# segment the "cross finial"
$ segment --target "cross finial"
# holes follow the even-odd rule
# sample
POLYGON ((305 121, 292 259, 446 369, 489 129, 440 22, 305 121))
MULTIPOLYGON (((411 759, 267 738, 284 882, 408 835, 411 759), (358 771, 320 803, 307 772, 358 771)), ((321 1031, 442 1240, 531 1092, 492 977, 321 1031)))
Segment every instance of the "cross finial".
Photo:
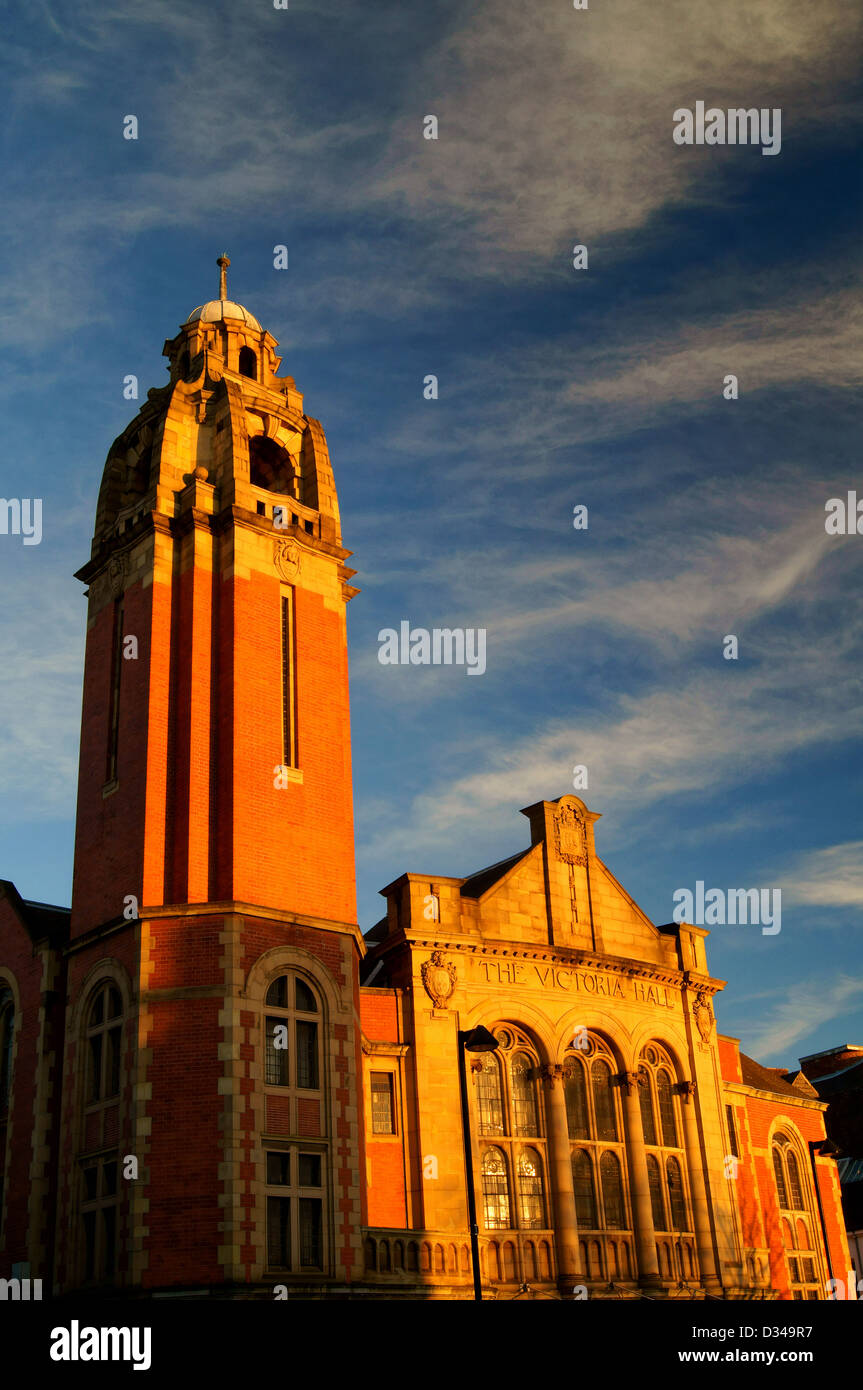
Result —
POLYGON ((220 279, 219 296, 220 300, 225 300, 227 296, 226 280, 227 278, 227 268, 231 263, 229 258, 226 253, 223 253, 217 260, 217 264, 220 268, 220 279))

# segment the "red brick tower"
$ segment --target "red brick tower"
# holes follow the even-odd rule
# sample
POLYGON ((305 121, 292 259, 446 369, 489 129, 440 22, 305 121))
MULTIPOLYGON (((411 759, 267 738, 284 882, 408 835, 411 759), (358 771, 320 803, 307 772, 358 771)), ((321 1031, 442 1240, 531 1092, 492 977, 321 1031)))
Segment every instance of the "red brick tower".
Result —
POLYGON ((164 349, 171 373, 112 446, 104 471, 90 561, 80 572, 89 600, 71 932, 58 1237, 58 1288, 107 1282, 141 1288, 346 1282, 361 1246, 357 1000, 361 938, 356 922, 345 606, 353 594, 325 437, 290 378, 277 378, 276 340, 226 294, 227 257, 220 257, 220 297, 195 310, 164 349))

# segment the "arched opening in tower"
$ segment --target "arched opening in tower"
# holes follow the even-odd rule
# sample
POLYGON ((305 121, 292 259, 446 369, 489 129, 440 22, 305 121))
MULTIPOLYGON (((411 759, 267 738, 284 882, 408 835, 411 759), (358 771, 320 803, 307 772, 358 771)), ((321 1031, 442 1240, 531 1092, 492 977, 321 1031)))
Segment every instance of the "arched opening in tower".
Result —
POLYGON ((239 357, 239 373, 253 380, 257 380, 257 362, 256 355, 252 348, 245 346, 240 348, 239 357))
POLYGON ((265 436, 257 436, 249 439, 250 471, 250 480, 253 485, 273 492, 295 496, 294 481, 295 474, 289 454, 273 440, 265 436))

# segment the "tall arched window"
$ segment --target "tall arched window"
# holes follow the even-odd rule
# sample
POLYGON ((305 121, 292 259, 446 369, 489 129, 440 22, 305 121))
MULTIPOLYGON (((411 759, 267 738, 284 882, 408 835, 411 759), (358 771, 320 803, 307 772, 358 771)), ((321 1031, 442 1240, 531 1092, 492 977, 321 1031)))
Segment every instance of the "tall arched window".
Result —
POLYGON ((697 1272, 697 1258, 685 1153, 682 1143, 682 1117, 680 1113, 680 1097, 675 1093, 676 1075, 675 1064, 666 1050, 658 1043, 652 1042, 643 1048, 636 1073, 646 1153, 647 1173, 660 1270, 666 1278, 689 1279, 697 1272))
POLYGON ((113 1282, 117 1266, 118 1225, 120 1100, 122 1079, 124 1008, 121 994, 113 980, 104 980, 93 990, 84 1018, 84 1101, 81 1144, 78 1155, 81 1250, 80 1263, 82 1283, 95 1285, 113 1282))
POLYGON ((590 1129, 585 1068, 569 1056, 564 1063, 564 1087, 568 1128, 570 1140, 590 1138, 590 1129))
POLYGON ((509 1182, 506 1159, 502 1150, 496 1147, 489 1147, 483 1151, 481 1164, 484 1225, 489 1230, 509 1229, 512 1224, 511 1220, 509 1182))
POLYGON ((266 1085, 306 1091, 318 1091, 320 1079, 318 1001, 313 991, 300 976, 284 974, 271 983, 266 996, 266 1085))
POLYGON ((478 1159, 482 1186, 482 1218, 485 1230, 548 1230, 548 1216, 545 1203, 547 1159, 539 1078, 539 1059, 531 1039, 513 1024, 494 1029, 499 1045, 497 1052, 478 1055, 475 1065, 476 1126, 480 1140, 478 1159), (530 1146, 522 1142, 530 1138, 530 1146))
POLYGON ((577 1221, 580 1229, 595 1230, 599 1227, 593 1169, 590 1155, 585 1149, 575 1149, 572 1153, 571 1159, 576 1208, 577 1221))
POLYGON ((539 1128, 535 1073, 536 1067, 530 1056, 524 1053, 517 1053, 512 1059, 510 1066, 513 1114, 513 1131, 516 1135, 534 1137, 539 1134, 539 1128))
POLYGON ((658 1160, 653 1154, 648 1154, 646 1161, 652 1216, 655 1230, 662 1230, 665 1224, 665 1216, 662 1191, 662 1177, 658 1160))
POLYGON ((14 1040, 14 1003, 12 994, 8 986, 0 985, 0 1123, 7 1113, 10 1105, 12 1072, 12 1055, 14 1040))
POLYGON ((253 485, 263 489, 284 495, 297 496, 294 468, 287 450, 265 435, 251 437, 249 441, 250 480, 253 485))
POLYGON ((480 1135, 499 1135, 504 1133, 503 1112, 503 1096, 500 1064, 493 1053, 483 1053, 480 1059, 482 1065, 477 1075, 478 1128, 480 1135))
POLYGON ((257 362, 256 355, 253 349, 248 346, 244 346, 240 348, 239 357, 239 372, 246 377, 256 381, 257 378, 257 362))
POLYGON ((564 1086, 571 1151, 571 1164, 583 1267, 591 1279, 613 1280, 633 1278, 634 1258, 619 1086, 616 1080, 617 1066, 608 1045, 599 1037, 589 1033, 586 1045, 570 1051, 564 1059, 564 1086))
POLYGON ((11 1107, 12 1083, 12 1057, 13 1053, 15 1012, 13 995, 8 986, 0 981, 0 1230, 2 1230, 8 1127, 8 1118, 11 1107))
POLYGON ((543 1167, 538 1153, 533 1147, 520 1150, 517 1159, 517 1175, 520 1215, 519 1224, 522 1229, 544 1229, 546 1225, 543 1184, 543 1167))
POLYGON ((773 1141, 772 1154, 782 1234, 793 1300, 814 1300, 820 1297, 820 1279, 813 1238, 812 1196, 809 1181, 790 1135, 779 1133, 773 1141))
POLYGON ((324 1101, 324 1067, 322 1049, 323 1003, 315 987, 297 970, 286 970, 271 981, 266 993, 264 1020, 264 1064, 267 1113, 274 1120, 264 1120, 271 1132, 285 1134, 284 1140, 268 1138, 265 1147, 267 1268, 275 1271, 299 1274, 309 1271, 327 1272, 327 1168, 328 1150, 324 1101), (301 1140, 288 1137, 305 1133, 319 1135, 318 1139, 301 1140))

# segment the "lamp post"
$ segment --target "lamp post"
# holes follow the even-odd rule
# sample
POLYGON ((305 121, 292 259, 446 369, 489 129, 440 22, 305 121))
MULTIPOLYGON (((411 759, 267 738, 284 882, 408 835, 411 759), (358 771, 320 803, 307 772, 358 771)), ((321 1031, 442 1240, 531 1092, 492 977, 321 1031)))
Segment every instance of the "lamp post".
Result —
POLYGON ((459 1073, 468 1206, 475 1300, 482 1301, 482 1284, 479 1253, 478 1226, 474 1182, 466 1068, 466 1052, 482 1053, 496 1051, 499 1046, 497 1039, 484 1027, 480 1025, 470 1030, 458 1032, 459 1054, 459 1073))

